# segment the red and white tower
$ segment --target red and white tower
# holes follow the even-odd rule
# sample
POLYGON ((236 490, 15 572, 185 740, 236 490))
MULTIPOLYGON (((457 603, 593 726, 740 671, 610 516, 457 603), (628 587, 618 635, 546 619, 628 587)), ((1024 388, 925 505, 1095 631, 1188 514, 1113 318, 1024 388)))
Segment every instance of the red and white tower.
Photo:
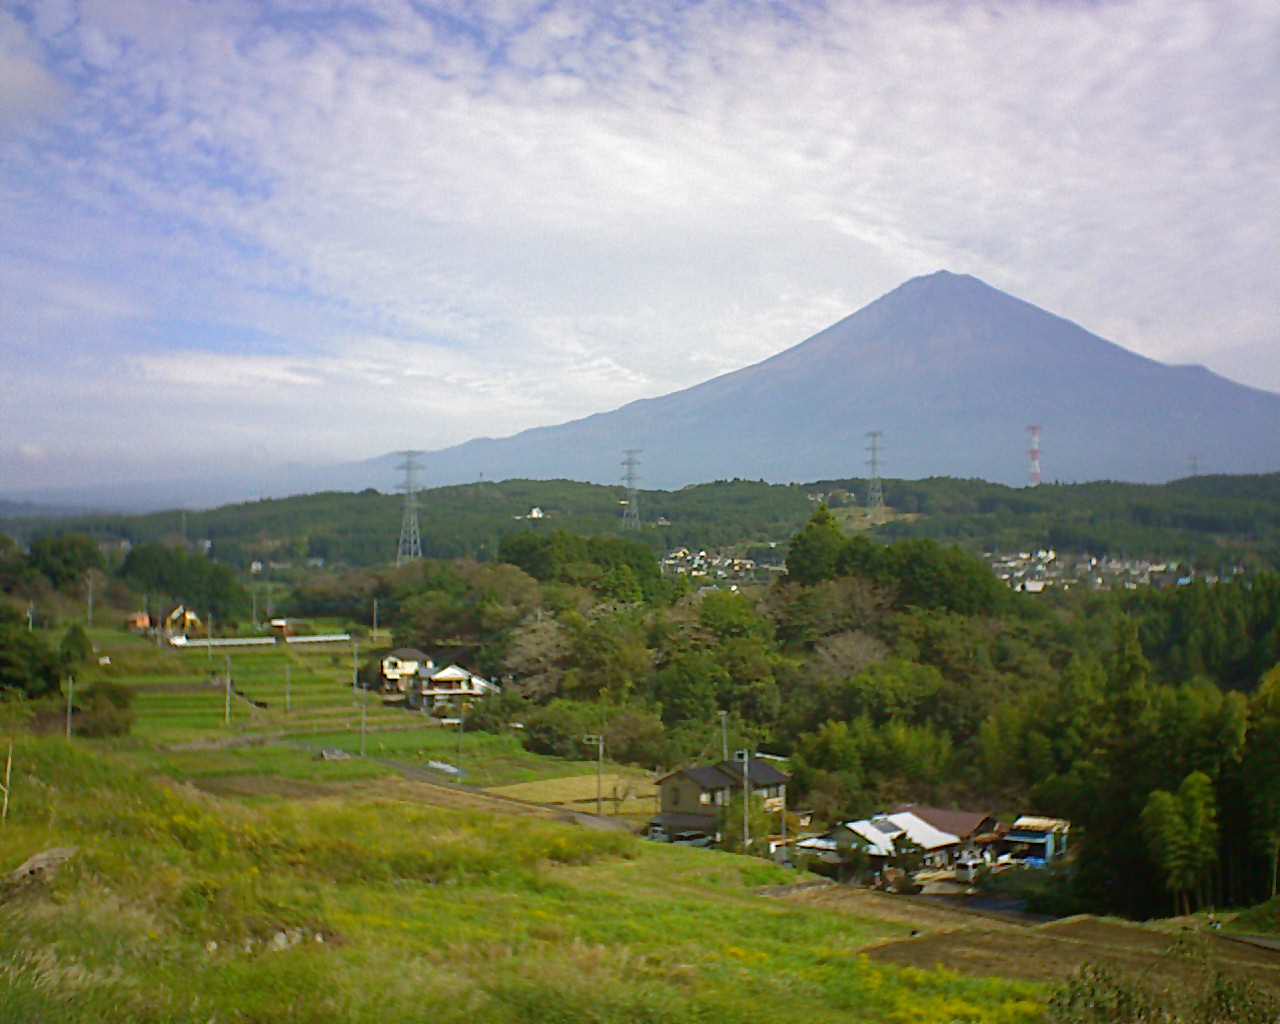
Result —
POLYGON ((1028 451, 1029 459, 1029 486, 1034 487, 1039 486, 1041 482, 1041 468, 1040 459, 1041 449, 1040 445, 1041 435, 1041 427, 1037 425, 1031 425, 1026 428, 1030 438, 1030 446, 1028 451))

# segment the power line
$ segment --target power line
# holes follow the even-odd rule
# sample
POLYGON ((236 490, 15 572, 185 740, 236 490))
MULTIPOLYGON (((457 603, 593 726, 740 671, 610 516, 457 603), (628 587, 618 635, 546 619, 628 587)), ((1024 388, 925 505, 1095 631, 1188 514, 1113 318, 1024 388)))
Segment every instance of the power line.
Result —
POLYGON ((404 498, 401 529, 396 560, 397 567, 422 558, 417 498, 417 475, 420 468, 417 459, 423 453, 412 450, 406 450, 398 453, 402 460, 396 467, 404 471, 404 482, 402 486, 404 498))

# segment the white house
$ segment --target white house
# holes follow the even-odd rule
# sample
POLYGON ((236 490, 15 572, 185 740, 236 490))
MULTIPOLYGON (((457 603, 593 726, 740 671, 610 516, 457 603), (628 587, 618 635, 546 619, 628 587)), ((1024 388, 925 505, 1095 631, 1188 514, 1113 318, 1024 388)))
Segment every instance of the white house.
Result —
POLYGON ((425 706, 429 707, 462 699, 473 699, 499 692, 501 687, 455 664, 451 664, 437 672, 432 672, 429 664, 425 671, 419 671, 407 686, 410 706, 425 706))
POLYGON ((434 668, 434 663, 428 655, 418 649, 401 647, 394 650, 382 658, 380 672, 384 689, 406 692, 410 682, 422 671, 431 672, 434 668))

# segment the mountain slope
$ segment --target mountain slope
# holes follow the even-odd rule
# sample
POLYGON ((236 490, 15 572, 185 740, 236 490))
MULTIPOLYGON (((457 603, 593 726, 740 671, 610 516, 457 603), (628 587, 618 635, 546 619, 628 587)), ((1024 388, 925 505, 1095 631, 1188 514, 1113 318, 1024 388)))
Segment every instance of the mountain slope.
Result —
POLYGON ((667 487, 728 476, 790 481, 863 474, 867 430, 884 433, 883 473, 902 478, 947 475, 1020 483, 1026 479, 1026 424, 1042 425, 1045 479, 1159 481, 1183 475, 1193 454, 1206 471, 1237 473, 1280 469, 1280 455, 1264 441, 1280 432, 1280 396, 1231 382, 1197 366, 1167 366, 1135 354, 969 276, 941 272, 909 281, 861 310, 777 356, 678 392, 554 427, 532 429, 505 439, 478 439, 424 456, 427 477, 434 482, 515 476, 564 477, 605 482, 618 479, 621 448, 642 448, 645 484, 667 487))

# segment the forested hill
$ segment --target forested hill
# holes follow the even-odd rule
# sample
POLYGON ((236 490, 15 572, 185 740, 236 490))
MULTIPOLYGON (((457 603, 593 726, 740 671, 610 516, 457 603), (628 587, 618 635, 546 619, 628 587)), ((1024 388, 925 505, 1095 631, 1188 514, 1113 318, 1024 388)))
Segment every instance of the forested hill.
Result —
MULTIPOLYGON (((978 549, 1007 551, 1045 547, 1096 554, 1178 560, 1215 570, 1226 562, 1280 568, 1280 474, 1244 476, 1197 476, 1159 486, 1109 482, 1017 489, 973 479, 933 478, 919 481, 885 480, 884 489, 892 520, 874 530, 886 539, 926 536, 978 549)), ((211 540, 217 560, 242 567, 255 558, 292 561, 310 557, 357 566, 383 564, 395 557, 403 499, 369 489, 358 493, 332 492, 230 505, 208 511, 175 511, 138 516, 96 515, 0 519, 0 531, 24 542, 48 533, 84 533, 102 541, 211 540)), ((866 496, 866 480, 854 478, 788 486, 737 480, 694 485, 675 491, 640 491, 639 502, 643 527, 636 536, 658 551, 684 545, 699 548, 784 544, 805 522, 818 502, 827 501, 852 528, 867 525, 857 509, 866 496)), ((426 556, 492 558, 502 537, 521 531, 562 529, 582 534, 621 533, 623 489, 566 481, 507 480, 437 488, 419 494, 422 541, 426 556), (543 519, 528 518, 534 507, 543 510, 543 519)))

